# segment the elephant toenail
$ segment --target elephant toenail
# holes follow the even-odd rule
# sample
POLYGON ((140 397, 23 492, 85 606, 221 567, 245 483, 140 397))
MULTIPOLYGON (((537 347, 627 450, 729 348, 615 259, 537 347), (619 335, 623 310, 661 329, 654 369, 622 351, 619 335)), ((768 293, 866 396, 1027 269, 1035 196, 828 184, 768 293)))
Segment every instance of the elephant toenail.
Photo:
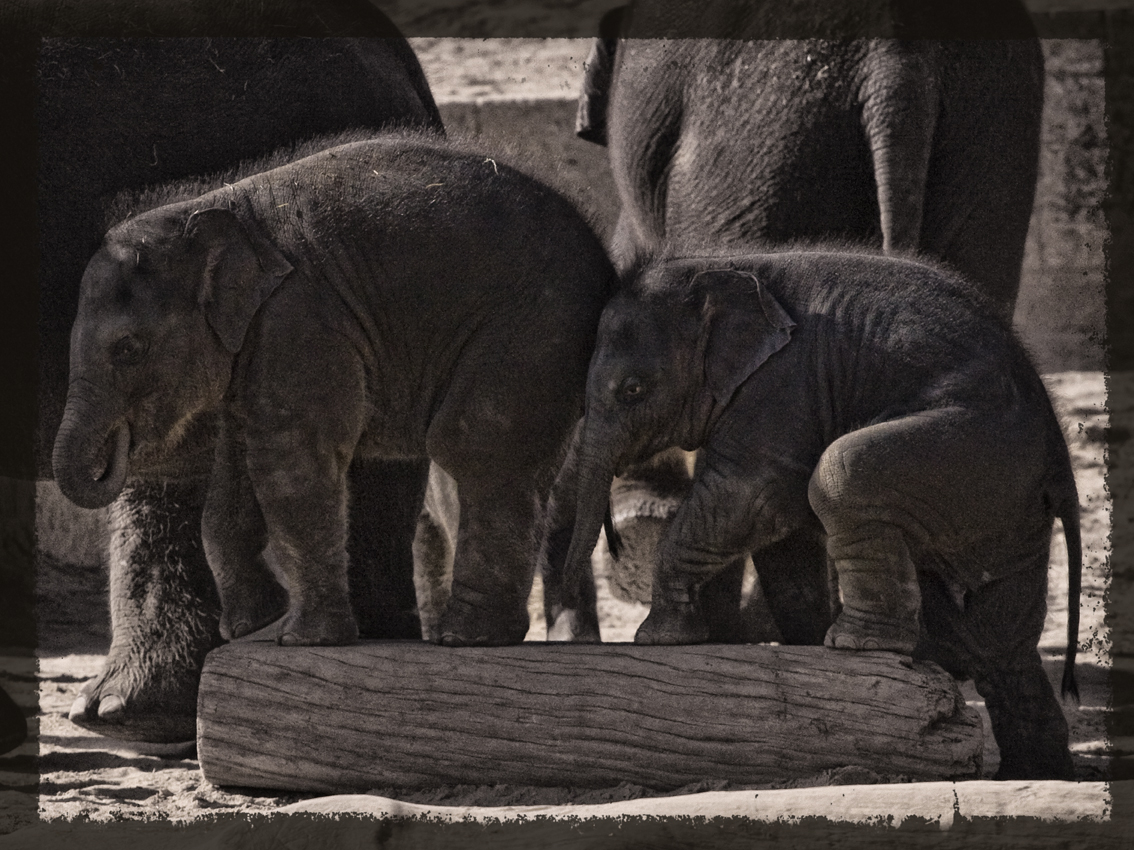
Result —
POLYGON ((881 646, 878 640, 873 638, 866 638, 862 644, 862 649, 867 650, 880 650, 881 646))
POLYGON ((88 705, 87 700, 85 696, 78 696, 73 702, 68 714, 68 718, 73 721, 74 720, 85 717, 88 705))
POLYGON ((121 697, 113 694, 102 699, 99 704, 98 715, 101 720, 114 721, 120 720, 125 711, 125 704, 121 697))

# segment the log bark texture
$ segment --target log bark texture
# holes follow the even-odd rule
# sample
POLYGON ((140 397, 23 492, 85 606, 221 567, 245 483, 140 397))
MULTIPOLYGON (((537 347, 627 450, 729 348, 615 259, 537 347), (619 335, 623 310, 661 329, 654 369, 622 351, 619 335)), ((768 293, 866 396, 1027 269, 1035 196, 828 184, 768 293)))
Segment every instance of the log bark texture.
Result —
POLYGON ((630 782, 657 789, 672 789, 703 779, 764 786, 813 776, 828 769, 857 765, 881 775, 921 781, 980 778, 982 731, 979 715, 966 706, 953 679, 940 668, 882 652, 845 652, 816 647, 717 645, 642 648, 631 644, 581 645, 529 643, 511 647, 450 649, 423 643, 371 641, 347 647, 284 648, 262 641, 241 641, 214 650, 206 660, 198 695, 198 756, 205 778, 214 784, 329 793, 385 787, 417 788, 461 783, 604 787, 630 782))

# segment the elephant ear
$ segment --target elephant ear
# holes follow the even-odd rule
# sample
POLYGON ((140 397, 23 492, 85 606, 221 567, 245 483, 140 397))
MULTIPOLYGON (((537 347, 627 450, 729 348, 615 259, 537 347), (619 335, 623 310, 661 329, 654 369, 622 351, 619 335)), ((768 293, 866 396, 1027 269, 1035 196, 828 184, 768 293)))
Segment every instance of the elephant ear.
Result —
POLYGON ((209 324, 230 353, 236 354, 242 346, 246 332, 256 312, 293 267, 271 243, 248 230, 233 213, 225 209, 214 208, 194 212, 186 222, 185 235, 195 251, 203 254, 202 278, 199 284, 198 301, 209 324))
POLYGON ((702 318, 702 340, 706 384, 713 397, 723 404, 727 404, 741 384, 772 356, 788 343, 795 323, 776 299, 753 274, 732 270, 715 270, 701 273, 694 278, 694 286, 703 287, 702 318))

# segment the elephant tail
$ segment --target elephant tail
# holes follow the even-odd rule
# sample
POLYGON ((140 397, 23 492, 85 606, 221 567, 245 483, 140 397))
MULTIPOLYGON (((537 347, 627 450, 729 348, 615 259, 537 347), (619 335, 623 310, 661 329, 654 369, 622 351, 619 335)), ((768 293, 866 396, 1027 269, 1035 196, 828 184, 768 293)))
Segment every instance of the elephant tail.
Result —
POLYGON ((1080 617, 1080 602, 1082 571, 1082 551, 1078 497, 1072 477, 1070 487, 1057 507, 1056 515, 1062 523, 1068 559, 1068 595, 1067 646, 1060 694, 1065 698, 1070 693, 1078 704, 1080 698, 1074 669, 1078 645, 1078 636, 1080 617))

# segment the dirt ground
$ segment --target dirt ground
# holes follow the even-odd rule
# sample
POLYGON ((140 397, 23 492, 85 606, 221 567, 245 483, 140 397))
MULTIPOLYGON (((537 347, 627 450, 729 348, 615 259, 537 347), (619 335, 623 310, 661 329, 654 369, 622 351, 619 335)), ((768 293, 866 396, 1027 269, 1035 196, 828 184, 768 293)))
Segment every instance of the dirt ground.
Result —
MULTIPOLYGON (((131 746, 86 732, 65 719, 69 706, 84 682, 98 674, 109 643, 105 572, 99 567, 78 568, 43 556, 39 565, 40 645, 37 669, 36 659, 5 659, 0 685, 37 683, 39 699, 24 686, 24 703, 38 729, 38 741, 0 758, 0 812, 7 797, 38 791, 30 777, 38 769, 39 814, 43 819, 195 819, 222 812, 264 812, 313 796, 215 788, 201 777, 193 745, 131 746)), ((1134 654, 1134 623, 1104 614, 1107 589, 1134 586, 1134 527, 1130 517, 1112 518, 1110 495, 1134 495, 1134 372, 1111 376, 1093 371, 1052 373, 1046 379, 1071 446, 1080 493, 1085 561, 1081 609, 1079 680, 1083 703, 1065 705, 1078 780, 1105 780, 1108 749, 1105 720, 1110 697, 1106 680, 1112 653, 1134 654), (1112 475, 1106 480, 1107 381, 1111 391, 1110 426, 1112 475)), ((505 55, 485 41, 463 47, 434 39, 413 40, 440 101, 472 97, 489 99, 521 90, 524 96, 563 96, 564 76, 577 74, 584 44, 561 41, 550 54, 533 52, 520 62, 526 46, 505 55)), ((410 802, 458 805, 511 805, 541 803, 596 803, 643 796, 646 789, 626 785, 600 790, 515 788, 495 786, 442 788, 409 794, 392 789, 374 789, 410 802)), ((1066 560, 1061 532, 1053 539, 1048 620, 1041 646, 1054 682, 1058 683, 1066 621, 1066 560)), ((647 612, 645 606, 616 600, 605 577, 599 576, 600 614, 605 641, 627 641, 647 612)), ((815 776, 814 785, 872 781, 860 774, 815 776)), ((996 747, 988 735, 984 765, 990 776, 997 764, 996 747)), ((680 792, 728 790, 728 786, 708 781, 680 792)), ((543 637, 539 611, 535 605, 531 640, 543 637)), ((984 709, 970 684, 963 691, 972 705, 984 709)), ((20 824, 0 822, 0 835, 20 824)))

